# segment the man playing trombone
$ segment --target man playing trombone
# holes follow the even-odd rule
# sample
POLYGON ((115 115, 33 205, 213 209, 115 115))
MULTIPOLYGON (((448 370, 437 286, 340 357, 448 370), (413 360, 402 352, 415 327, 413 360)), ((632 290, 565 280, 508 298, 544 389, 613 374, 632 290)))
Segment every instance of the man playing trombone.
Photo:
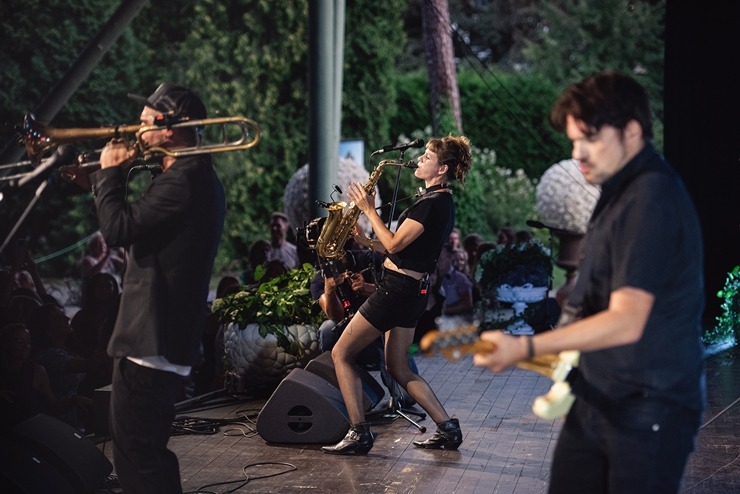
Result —
MULTIPOLYGON (((113 139, 103 148, 100 158, 101 169, 90 176, 101 231, 108 245, 126 247, 128 259, 118 315, 107 353, 114 358, 110 419, 114 464, 123 492, 150 493, 182 493, 177 457, 167 447, 177 399, 182 398, 183 380, 197 359, 206 315, 205 307, 212 267, 223 226, 225 210, 224 189, 214 170, 210 154, 196 154, 176 157, 164 152, 161 161, 162 171, 138 200, 126 203, 127 169, 139 151, 119 139, 113 139)), ((206 119, 206 110, 199 97, 185 87, 164 83, 149 98, 128 95, 143 106, 140 123, 147 126, 165 121, 162 127, 139 135, 139 147, 173 149, 194 147, 198 140, 196 127, 168 126, 167 122, 206 119)))

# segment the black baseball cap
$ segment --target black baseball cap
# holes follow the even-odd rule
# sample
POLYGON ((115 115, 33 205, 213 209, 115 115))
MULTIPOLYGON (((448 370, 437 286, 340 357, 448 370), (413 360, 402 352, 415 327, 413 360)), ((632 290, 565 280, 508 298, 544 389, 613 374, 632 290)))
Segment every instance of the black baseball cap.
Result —
POLYGON ((164 114, 168 114, 174 117, 186 117, 191 120, 207 119, 206 109, 200 98, 187 88, 171 83, 163 83, 147 98, 142 96, 129 93, 127 96, 141 105, 150 107, 164 114))

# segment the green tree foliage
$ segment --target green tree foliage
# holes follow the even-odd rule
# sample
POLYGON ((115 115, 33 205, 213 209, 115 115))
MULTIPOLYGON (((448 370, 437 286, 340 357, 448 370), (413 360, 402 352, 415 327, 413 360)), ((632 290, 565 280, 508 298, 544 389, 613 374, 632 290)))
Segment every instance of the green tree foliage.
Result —
MULTIPOLYGON (((498 166, 513 169, 523 169, 528 176, 537 178, 553 163, 569 156, 571 151, 565 139, 554 131, 549 123, 549 112, 558 95, 555 87, 545 78, 524 74, 496 74, 491 71, 481 73, 462 69, 458 74, 462 105, 462 116, 465 133, 478 149, 492 149, 496 151, 498 166)), ((398 81, 398 112, 393 116, 392 129, 415 129, 420 122, 428 122, 429 103, 426 78, 422 71, 400 75, 398 81)))
MULTIPOLYGON (((59 0, 4 0, 0 5, 0 111, 4 124, 0 131, 3 146, 12 144, 15 139, 14 126, 20 124, 24 114, 36 109, 119 5, 118 0, 82 0, 71 3, 59 0)), ((55 128, 80 128, 135 123, 138 119, 138 108, 132 116, 133 103, 125 98, 126 92, 139 87, 139 77, 146 63, 139 55, 143 46, 132 34, 130 30, 126 30, 49 125, 55 128)), ((58 180, 50 182, 21 225, 15 237, 27 239, 33 256, 48 255, 74 245, 98 228, 91 197, 76 186, 58 180)), ((37 184, 31 184, 19 190, 6 191, 0 210, 0 238, 5 238, 34 198, 37 184)), ((84 248, 79 246, 38 266, 43 275, 76 276, 75 263, 84 248)), ((81 142, 74 145, 81 151, 97 149, 102 142, 81 142)))
POLYGON ((382 2, 362 1, 347 1, 342 114, 342 133, 345 138, 362 137, 366 143, 366 163, 370 152, 387 144, 398 135, 398 131, 394 134, 389 117, 396 112, 396 61, 400 55, 406 39, 401 18, 397 13, 403 11, 407 0, 387 0, 382 2), (371 23, 363 22, 363 19, 374 19, 371 23))
POLYGON ((273 2, 237 0, 228 1, 204 0, 196 6, 189 36, 185 39, 182 52, 187 53, 188 62, 183 71, 184 78, 203 95, 211 116, 244 116, 255 120, 262 129, 261 139, 258 145, 246 151, 214 155, 216 166, 227 190, 227 219, 218 264, 222 266, 230 260, 246 257, 249 244, 259 238, 269 238, 268 224, 271 212, 282 210, 282 195, 285 184, 298 167, 305 163, 307 151, 307 4, 305 0, 284 1, 277 10, 273 2))
POLYGON ((630 74, 647 88, 658 124, 663 120, 662 101, 664 52, 663 47, 665 0, 584 0, 558 1, 540 0, 539 8, 543 18, 539 28, 539 37, 528 40, 524 53, 532 71, 548 78, 560 88, 596 72, 604 70, 615 70, 630 74))

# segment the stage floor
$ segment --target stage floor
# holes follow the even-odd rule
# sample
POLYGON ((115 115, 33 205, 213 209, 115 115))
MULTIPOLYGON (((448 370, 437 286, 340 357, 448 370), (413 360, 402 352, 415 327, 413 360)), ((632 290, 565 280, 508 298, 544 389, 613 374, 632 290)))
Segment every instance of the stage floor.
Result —
MULTIPOLYGON (((353 457, 327 455, 320 451, 321 444, 268 444, 256 431, 255 420, 268 398, 220 393, 206 395, 201 403, 188 402, 182 405, 177 424, 195 429, 173 436, 169 445, 179 458, 184 492, 319 493, 491 493, 534 494, 547 492, 550 461, 562 420, 542 420, 530 411, 533 400, 548 390, 551 384, 548 379, 532 372, 516 369, 497 375, 473 366, 471 356, 454 363, 440 356, 418 356, 417 361, 420 372, 430 383, 450 414, 460 420, 465 440, 458 451, 423 450, 413 447, 412 440, 432 434, 435 426, 429 417, 418 422, 429 429, 424 435, 403 417, 381 417, 373 429, 378 435, 373 448, 367 456, 353 457)), ((697 448, 687 467, 681 492, 688 494, 720 494, 740 491, 740 352, 736 346, 708 358, 709 405, 698 439, 697 448)), ((110 458, 110 442, 100 440, 97 445, 110 458)), ((387 394, 376 409, 386 411, 387 394)), ((100 492, 121 492, 112 488, 100 492)))

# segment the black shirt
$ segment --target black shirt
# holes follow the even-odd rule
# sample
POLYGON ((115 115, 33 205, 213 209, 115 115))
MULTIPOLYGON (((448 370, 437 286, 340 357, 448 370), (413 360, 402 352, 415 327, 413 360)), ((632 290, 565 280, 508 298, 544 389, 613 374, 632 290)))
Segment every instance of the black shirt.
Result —
POLYGON ((619 400, 635 396, 650 396, 675 402, 699 410, 703 408, 704 398, 703 347, 701 341, 701 317, 704 302, 703 281, 703 250, 701 230, 694 206, 679 177, 652 145, 648 145, 620 171, 604 183, 601 196, 590 221, 576 285, 567 303, 579 308, 583 317, 605 310, 612 292, 626 286, 642 289, 654 295, 655 301, 641 338, 637 343, 582 354, 580 368, 586 381, 611 400, 619 400))
POLYGON ((443 246, 447 241, 455 223, 455 206, 450 193, 444 192, 434 192, 426 194, 402 213, 398 220, 397 230, 408 217, 423 224, 424 230, 422 234, 402 250, 388 256, 398 268, 430 273, 434 271, 443 246))

